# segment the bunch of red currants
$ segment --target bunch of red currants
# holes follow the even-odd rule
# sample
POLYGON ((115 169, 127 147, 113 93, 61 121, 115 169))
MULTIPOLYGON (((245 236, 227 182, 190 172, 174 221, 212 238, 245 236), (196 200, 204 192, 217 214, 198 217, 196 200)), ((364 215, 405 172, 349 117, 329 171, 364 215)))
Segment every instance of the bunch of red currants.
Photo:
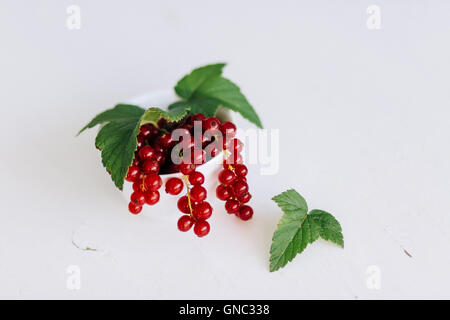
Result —
POLYGON ((220 172, 218 178, 220 184, 215 191, 218 199, 225 201, 225 208, 228 213, 233 214, 245 221, 251 219, 253 215, 253 209, 247 205, 251 198, 246 178, 248 170, 243 163, 242 157, 243 143, 235 137, 236 133, 236 126, 231 122, 222 123, 215 117, 206 117, 201 113, 189 116, 180 122, 168 122, 164 119, 159 120, 156 126, 150 123, 141 126, 137 139, 137 148, 133 162, 129 169, 125 179, 133 184, 133 192, 130 199, 129 211, 134 214, 140 213, 144 204, 154 205, 158 202, 160 197, 159 190, 163 184, 160 175, 179 172, 183 175, 183 179, 176 177, 169 178, 165 184, 165 191, 172 195, 178 195, 186 188, 186 194, 179 198, 177 205, 183 215, 178 221, 178 230, 185 232, 193 228, 195 234, 200 237, 207 235, 211 229, 207 220, 211 217, 213 209, 210 203, 206 201, 207 193, 206 189, 202 186, 205 180, 204 175, 195 169, 223 151, 223 168, 220 172))

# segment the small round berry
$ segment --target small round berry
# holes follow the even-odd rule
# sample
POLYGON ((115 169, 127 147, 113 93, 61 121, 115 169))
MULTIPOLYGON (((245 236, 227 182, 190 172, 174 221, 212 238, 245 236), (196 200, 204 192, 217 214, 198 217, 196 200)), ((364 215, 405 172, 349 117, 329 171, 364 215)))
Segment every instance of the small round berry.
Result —
POLYGON ((240 153, 243 149, 243 144, 241 140, 237 139, 233 139, 231 143, 231 145, 233 148, 231 151, 236 154, 240 153))
POLYGON ((193 186, 190 192, 191 199, 194 201, 199 202, 200 202, 206 199, 207 195, 207 191, 206 190, 203 186, 198 185, 194 185, 196 186, 193 186))
POLYGON ((248 192, 248 184, 244 181, 240 179, 236 181, 235 181, 232 186, 233 193, 237 196, 239 196, 243 195, 248 192))
POLYGON ((156 154, 157 152, 158 154, 158 152, 164 155, 166 153, 166 149, 161 146, 160 144, 156 143, 157 144, 153 144, 153 148, 156 154))
POLYGON ((186 232, 191 229, 191 228, 194 224, 194 220, 189 216, 185 215, 179 218, 177 225, 179 230, 183 232, 186 232))
POLYGON ((239 153, 233 153, 233 152, 229 154, 227 160, 226 158, 226 163, 229 164, 234 165, 238 164, 242 164, 243 163, 243 159, 241 154, 239 153))
POLYGON ((210 230, 210 226, 208 222, 207 221, 199 220, 201 221, 197 221, 194 226, 194 232, 198 237, 202 237, 207 235, 208 234, 210 230))
POLYGON ((250 206, 246 205, 242 205, 239 210, 239 218, 244 221, 246 221, 252 218, 253 214, 253 210, 250 206))
POLYGON ((183 162, 179 164, 179 169, 181 173, 185 175, 189 175, 191 173, 195 171, 195 165, 192 163, 187 163, 183 162))
POLYGON ((231 122, 225 122, 224 124, 223 122, 220 128, 221 131, 223 136, 229 139, 232 138, 236 135, 236 131, 237 129, 235 125, 231 122))
POLYGON ((165 187, 165 191, 170 194, 173 195, 178 195, 182 191, 184 186, 183 182, 180 178, 174 177, 173 178, 169 178, 166 182, 165 187))
POLYGON ((147 191, 145 194, 146 203, 149 205, 153 205, 155 204, 159 201, 160 197, 160 195, 159 191, 147 191))
POLYGON ((230 185, 236 178, 236 176, 233 171, 226 169, 220 172, 218 176, 219 182, 225 185, 230 185))
POLYGON ((237 213, 238 213, 240 205, 238 201, 236 200, 230 199, 226 201, 225 206, 226 211, 231 214, 232 213, 236 214, 237 213))
POLYGON ((154 156, 153 154, 153 159, 158 163, 160 167, 165 163, 165 158, 164 154, 158 151, 155 151, 154 156))
POLYGON ((134 182, 133 183, 132 185, 133 191, 143 191, 143 184, 141 180, 138 180, 134 182))
POLYGON ((190 214, 189 200, 187 196, 183 196, 178 199, 177 204, 178 209, 183 213, 188 214, 190 214))
POLYGON ((142 206, 145 202, 145 194, 141 191, 136 191, 131 194, 130 201, 131 202, 137 205, 142 206))
POLYGON ((130 202, 128 206, 128 208, 130 212, 130 213, 135 214, 139 214, 142 210, 142 206, 140 205, 136 205, 135 203, 131 202, 130 202))
POLYGON ((145 141, 144 137, 140 135, 138 135, 137 140, 137 149, 139 149, 144 145, 145 141))
POLYGON ((158 162, 154 160, 150 159, 146 160, 145 160, 142 166, 143 172, 145 173, 152 174, 156 174, 159 172, 160 168, 160 166, 158 162))
POLYGON ((198 113, 194 115, 193 115, 191 119, 192 123, 195 121, 202 121, 206 119, 207 118, 203 115, 204 114, 198 113))
POLYGON ((206 220, 211 217, 212 213, 213 210, 211 206, 208 202, 204 201, 205 202, 201 202, 195 205, 193 210, 194 216, 198 219, 202 220, 206 220))
POLYGON ((162 180, 159 175, 155 174, 150 174, 152 175, 147 175, 144 180, 144 182, 145 188, 151 191, 157 191, 162 185, 162 180))
POLYGON ((139 159, 135 158, 134 157, 132 164, 134 166, 139 166, 140 164, 140 163, 139 159))
POLYGON ((217 198, 224 201, 228 199, 232 196, 232 194, 229 187, 224 185, 219 185, 216 189, 216 194, 217 198))
POLYGON ((126 178, 124 179, 130 182, 132 182, 136 181, 139 177, 141 172, 138 166, 135 166, 133 165, 129 167, 126 178))
POLYGON ((238 201, 241 203, 248 203, 250 201, 251 197, 252 197, 250 193, 249 194, 248 192, 243 195, 237 197, 238 201))
POLYGON ((203 174, 201 172, 195 171, 189 174, 189 183, 192 185, 199 185, 203 184, 205 179, 203 174))
POLYGON ((146 139, 152 138, 151 137, 152 133, 154 132, 152 128, 154 126, 151 124, 144 124, 146 125, 141 126, 139 134, 146 139))
POLYGON ((145 146, 143 146, 139 151, 139 156, 141 160, 145 160, 150 159, 153 157, 154 153, 154 149, 151 147, 147 145, 145 146))
POLYGON ((220 122, 217 118, 213 117, 209 117, 209 118, 204 119, 202 124, 203 126, 203 130, 205 131, 216 132, 220 130, 220 122))
POLYGON ((237 164, 235 165, 235 169, 234 171, 237 176, 241 177, 245 177, 247 175, 248 171, 247 167, 245 165, 241 164, 237 164))
POLYGON ((171 134, 169 133, 165 133, 161 135, 158 141, 160 145, 164 148, 169 148, 173 146, 178 141, 174 141, 171 134))

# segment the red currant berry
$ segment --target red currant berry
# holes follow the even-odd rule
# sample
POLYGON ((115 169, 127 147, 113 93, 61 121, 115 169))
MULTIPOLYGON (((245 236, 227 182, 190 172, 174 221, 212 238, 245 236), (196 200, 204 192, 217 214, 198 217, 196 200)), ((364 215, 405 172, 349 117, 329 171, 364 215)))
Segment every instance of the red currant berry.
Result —
POLYGON ((234 214, 238 213, 240 205, 238 201, 232 199, 228 199, 225 204, 225 208, 228 213, 234 213, 234 214))
POLYGON ((246 221, 252 218, 253 214, 253 210, 250 206, 246 205, 242 205, 239 210, 239 218, 242 220, 246 221))
POLYGON ((245 177, 247 175, 248 171, 247 167, 245 165, 241 164, 237 164, 235 165, 235 169, 234 171, 237 176, 241 177, 245 177))
POLYGON ((221 150, 217 147, 217 143, 213 142, 212 142, 205 147, 206 157, 212 158, 216 156, 221 150))
POLYGON ((208 234, 210 230, 210 226, 208 222, 207 221, 199 220, 201 221, 197 221, 194 226, 194 232, 198 237, 202 237, 207 235, 208 234))
POLYGON ((139 166, 140 164, 139 160, 136 158, 134 158, 132 164, 134 166, 139 166))
POLYGON ((145 141, 144 137, 140 135, 138 135, 137 140, 137 149, 139 149, 144 145, 145 141))
POLYGON ((160 197, 160 195, 159 191, 147 191, 145 194, 146 203, 149 205, 153 205, 155 204, 159 201, 160 197))
POLYGON ((244 181, 240 179, 236 181, 235 181, 232 186, 233 192, 236 196, 241 196, 248 192, 248 184, 244 181))
POLYGON ((159 144, 155 144, 154 143, 153 148, 155 152, 155 153, 159 153, 158 152, 164 155, 166 153, 166 149, 164 148, 159 144))
POLYGON ((164 148, 169 148, 173 146, 178 141, 174 141, 171 134, 169 133, 165 133, 161 135, 158 141, 160 145, 164 148))
POLYGON ((145 146, 143 146, 139 151, 139 156, 141 160, 145 160, 153 158, 154 152, 153 148, 147 145, 145 146))
POLYGON ((150 159, 147 160, 146 159, 142 166, 144 173, 152 174, 156 174, 159 172, 160 168, 160 166, 157 161, 150 159))
POLYGON ((198 113, 194 115, 193 115, 191 119, 192 119, 193 123, 195 121, 202 121, 206 119, 206 118, 203 114, 199 113, 198 113))
POLYGON ((145 202, 145 194, 141 191, 136 191, 131 194, 130 201, 131 202, 137 205, 142 206, 145 202))
POLYGON ((153 131, 151 127, 151 124, 144 124, 146 125, 141 126, 139 133, 143 138, 148 139, 150 138, 153 131))
POLYGON ((180 178, 174 177, 173 178, 169 178, 166 182, 165 187, 165 191, 170 194, 173 195, 177 195, 182 191, 184 186, 183 182, 180 178))
POLYGON ((243 163, 243 159, 241 154, 239 153, 231 153, 227 156, 229 157, 225 161, 229 164, 235 165, 236 164, 241 164, 243 163))
POLYGON ((189 216, 185 215, 179 218, 177 225, 179 230, 183 232, 186 232, 191 229, 191 228, 194 224, 194 220, 189 216))
POLYGON ((198 202, 200 202, 206 199, 207 195, 207 191, 206 190, 203 186, 198 185, 194 185, 190 191, 190 195, 192 200, 198 202))
POLYGON ((162 185, 162 180, 159 175, 155 174, 152 174, 145 177, 144 182, 145 188, 151 191, 157 191, 162 185))
POLYGON ((193 210, 194 216, 198 219, 202 220, 206 220, 211 217, 213 209, 209 203, 205 201, 206 202, 201 202, 195 205, 194 209, 193 210))
POLYGON ((243 149, 243 143, 238 139, 233 139, 231 143, 231 145, 233 148, 231 151, 236 154, 239 154, 243 149))
POLYGON ((164 154, 158 151, 155 151, 153 158, 160 166, 161 167, 165 162, 165 158, 164 154))
POLYGON ((138 180, 134 182, 133 183, 132 185, 133 191, 143 191, 143 185, 141 180, 138 180))
POLYGON ((237 197, 238 201, 241 203, 248 203, 250 201, 251 197, 252 197, 250 193, 249 194, 248 192, 243 195, 237 197))
POLYGON ((203 184, 205 179, 203 174, 201 172, 195 171, 189 174, 189 183, 192 185, 199 185, 203 184))
POLYGON ((222 124, 220 128, 221 131, 223 136, 229 139, 234 137, 236 134, 237 127, 231 122, 226 122, 222 124))
POLYGON ((217 198, 224 201, 230 198, 232 194, 228 186, 223 185, 219 185, 216 189, 216 194, 217 198))
POLYGON ((236 178, 236 176, 233 171, 226 169, 221 171, 220 172, 218 176, 219 182, 225 185, 230 185, 236 178))
POLYGON ((220 130, 220 122, 217 118, 213 117, 209 117, 209 118, 204 119, 202 124, 204 132, 208 131, 211 133, 216 132, 220 130))
POLYGON ((134 214, 138 214, 142 211, 142 207, 141 205, 137 205, 132 202, 130 202, 128 206, 128 208, 130 212, 130 213, 134 214))
POLYGON ((187 175, 195 171, 195 165, 192 163, 185 163, 183 162, 179 164, 179 170, 182 174, 187 175))
POLYGON ((139 167, 133 165, 129 167, 126 178, 124 179, 130 182, 132 182, 136 181, 139 177, 141 172, 140 171, 139 167))
POLYGON ((185 214, 190 214, 189 200, 187 196, 183 196, 179 198, 177 202, 177 206, 180 211, 185 214))

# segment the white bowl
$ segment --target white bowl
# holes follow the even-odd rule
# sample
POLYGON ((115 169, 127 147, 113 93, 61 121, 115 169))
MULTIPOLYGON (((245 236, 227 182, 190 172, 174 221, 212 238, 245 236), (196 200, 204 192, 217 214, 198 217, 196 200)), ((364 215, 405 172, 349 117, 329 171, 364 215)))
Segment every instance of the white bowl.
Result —
MULTIPOLYGON (((158 203, 152 206, 144 205, 141 214, 150 215, 156 219, 167 220, 172 220, 179 216, 177 206, 177 202, 180 197, 186 193, 185 189, 177 196, 170 195, 165 192, 165 183, 169 178, 174 177, 182 178, 183 174, 179 173, 161 175, 163 182, 163 186, 159 189, 160 199, 158 203)), ((141 106, 146 109, 152 107, 156 107, 167 110, 167 106, 179 99, 172 90, 166 90, 164 91, 156 91, 147 93, 125 101, 127 103, 141 106)), ((201 172, 205 177, 205 181, 203 185, 206 189, 208 198, 215 197, 215 190, 218 184, 217 176, 222 167, 223 157, 222 151, 215 157, 201 166, 197 167, 197 171, 201 172)), ((132 183, 125 181, 122 194, 125 200, 128 202, 133 191, 132 187, 132 183)), ((222 108, 217 111, 217 117, 222 121, 230 121, 231 119, 228 110, 222 108)))

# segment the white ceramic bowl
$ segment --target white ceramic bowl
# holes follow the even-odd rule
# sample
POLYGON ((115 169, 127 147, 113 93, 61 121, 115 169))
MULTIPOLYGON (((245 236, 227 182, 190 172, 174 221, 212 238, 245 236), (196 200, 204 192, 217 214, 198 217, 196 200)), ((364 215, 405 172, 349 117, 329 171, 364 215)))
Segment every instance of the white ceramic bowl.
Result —
MULTIPOLYGON (((185 191, 176 196, 170 195, 165 192, 165 184, 166 180, 172 177, 176 177, 183 178, 181 173, 160 175, 163 181, 163 185, 160 189, 160 200, 155 206, 144 205, 141 214, 150 215, 156 219, 167 220, 172 220, 179 216, 177 206, 177 202, 180 197, 185 194, 185 191)), ((158 91, 147 93, 125 101, 125 103, 138 105, 146 109, 152 107, 157 107, 162 109, 166 109, 168 105, 178 100, 173 90, 168 90, 164 91, 158 91)), ((215 190, 217 186, 217 176, 222 167, 223 154, 219 153, 218 155, 203 165, 200 166, 196 169, 205 176, 205 182, 203 185, 206 189, 209 197, 215 197, 215 190)), ((131 194, 133 191, 131 183, 125 181, 122 193, 125 201, 129 202, 131 194)), ((217 117, 222 121, 231 121, 230 113, 225 109, 218 109, 217 117)))

